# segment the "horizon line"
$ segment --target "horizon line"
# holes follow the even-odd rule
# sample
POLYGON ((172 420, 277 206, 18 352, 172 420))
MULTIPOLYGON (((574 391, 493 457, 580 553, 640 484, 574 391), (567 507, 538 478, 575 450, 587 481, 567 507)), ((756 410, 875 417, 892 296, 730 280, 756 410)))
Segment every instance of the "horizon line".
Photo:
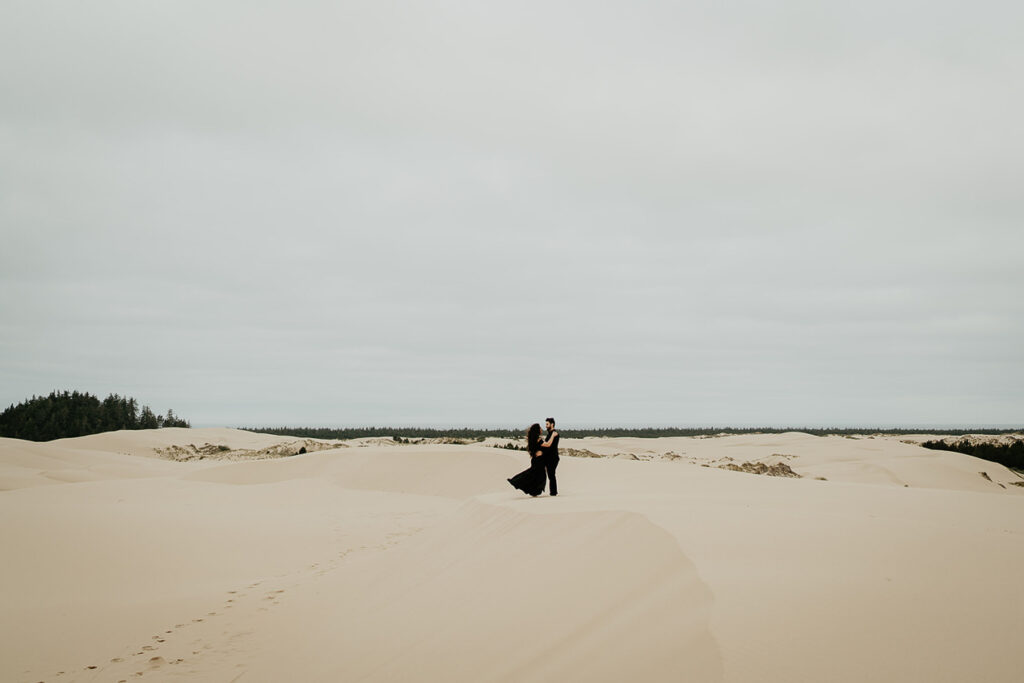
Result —
MULTIPOLYGON (((694 424, 647 423, 617 424, 609 423, 555 424, 560 427, 569 430, 622 429, 768 429, 776 430, 825 429, 862 430, 909 429, 983 429, 1024 430, 1024 423, 964 423, 884 423, 876 424, 854 423, 807 423, 803 424, 785 423, 710 423, 694 424)), ((522 425, 505 423, 443 423, 412 422, 387 424, 329 424, 325 425, 266 423, 242 426, 211 423, 196 424, 195 428, 212 427, 223 427, 243 430, 252 429, 427 429, 516 430, 523 429, 522 425)))

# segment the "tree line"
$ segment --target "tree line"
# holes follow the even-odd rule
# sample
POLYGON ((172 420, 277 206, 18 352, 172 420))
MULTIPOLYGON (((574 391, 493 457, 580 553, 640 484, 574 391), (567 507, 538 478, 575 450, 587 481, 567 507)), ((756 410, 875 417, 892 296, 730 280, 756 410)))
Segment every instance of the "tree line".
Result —
POLYGON ((111 394, 101 401, 97 396, 77 391, 52 392, 49 396, 30 398, 16 405, 12 405, 0 414, 0 437, 4 437, 35 441, 48 441, 54 439, 80 436, 116 430, 155 429, 165 427, 191 427, 189 422, 175 415, 170 408, 165 416, 156 414, 147 405, 140 408, 135 398, 111 394))
POLYGON ((925 448, 958 452, 1003 465, 1016 470, 1024 470, 1024 441, 1018 440, 1008 444, 986 443, 971 443, 967 438, 962 440, 950 443, 941 440, 927 441, 922 444, 925 448))
POLYGON ((524 435, 525 430, 503 429, 495 429, 485 430, 465 428, 442 429, 436 428, 402 427, 364 427, 342 428, 308 427, 239 427, 239 429, 260 433, 307 438, 342 440, 369 437, 392 437, 396 439, 423 438, 455 438, 471 440, 478 440, 490 436, 514 439, 524 435))
MULTIPOLYGON (((719 427, 686 428, 674 427, 657 428, 653 427, 635 428, 612 427, 608 428, 558 429, 559 433, 567 438, 579 438, 590 436, 609 438, 635 437, 646 438, 685 436, 712 436, 718 434, 745 434, 799 432, 820 436, 835 435, 876 434, 895 435, 918 434, 951 435, 982 434, 1001 434, 1016 431, 1011 429, 957 429, 877 428, 819 428, 797 427, 776 428, 766 427, 747 428, 719 427)), ((418 427, 354 427, 338 428, 314 427, 239 427, 248 431, 286 436, 326 439, 348 439, 368 437, 437 438, 449 437, 476 440, 486 437, 517 438, 524 436, 525 429, 428 428, 418 427)))

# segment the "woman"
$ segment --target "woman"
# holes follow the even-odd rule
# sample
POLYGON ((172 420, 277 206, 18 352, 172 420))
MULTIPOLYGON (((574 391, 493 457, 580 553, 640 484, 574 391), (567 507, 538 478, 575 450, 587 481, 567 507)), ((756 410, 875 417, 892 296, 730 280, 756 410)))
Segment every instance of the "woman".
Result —
POLYGON ((507 480, 512 486, 532 496, 538 496, 543 492, 546 481, 544 462, 542 455, 540 433, 540 425, 535 423, 527 430, 527 450, 531 458, 531 464, 528 469, 507 480))

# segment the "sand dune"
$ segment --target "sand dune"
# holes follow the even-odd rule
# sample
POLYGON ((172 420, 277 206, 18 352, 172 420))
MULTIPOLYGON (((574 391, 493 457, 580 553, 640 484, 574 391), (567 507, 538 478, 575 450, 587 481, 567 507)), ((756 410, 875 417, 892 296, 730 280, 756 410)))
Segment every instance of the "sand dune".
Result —
POLYGON ((5 558, 0 567, 0 681, 188 680, 193 681, 544 681, 548 680, 839 681, 1019 681, 1016 647, 1024 633, 1024 600, 1015 586, 1024 560, 1024 489, 1019 476, 1001 466, 954 453, 927 451, 900 439, 754 435, 699 439, 568 439, 563 446, 609 457, 562 458, 559 496, 532 499, 510 489, 504 479, 525 466, 525 454, 477 445, 396 445, 382 442, 275 459, 228 461, 213 456, 182 463, 159 458, 158 449, 206 443, 255 452, 294 440, 231 430, 160 430, 106 434, 39 444, 0 439, 0 542, 5 558), (789 479, 726 471, 723 464, 785 461, 800 478, 789 479))

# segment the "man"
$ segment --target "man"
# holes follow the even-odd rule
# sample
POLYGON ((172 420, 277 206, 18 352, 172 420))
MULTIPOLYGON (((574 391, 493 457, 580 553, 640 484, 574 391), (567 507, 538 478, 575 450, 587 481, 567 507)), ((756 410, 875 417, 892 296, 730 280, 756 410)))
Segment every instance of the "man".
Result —
POLYGON ((555 419, 549 416, 546 420, 547 437, 545 441, 541 444, 542 456, 544 459, 544 464, 549 482, 549 492, 551 496, 558 496, 557 482, 555 475, 555 471, 559 462, 558 447, 559 435, 555 428, 555 419))

